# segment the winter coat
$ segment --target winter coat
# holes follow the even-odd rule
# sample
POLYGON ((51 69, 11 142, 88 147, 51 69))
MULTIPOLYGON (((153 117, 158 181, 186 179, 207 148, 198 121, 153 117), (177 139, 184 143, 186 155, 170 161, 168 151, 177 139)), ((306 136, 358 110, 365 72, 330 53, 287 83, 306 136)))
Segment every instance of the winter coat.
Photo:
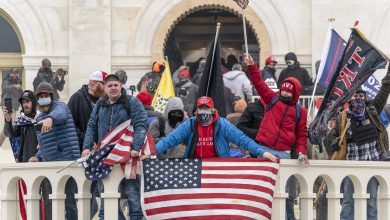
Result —
POLYGON ((278 80, 278 87, 279 89, 282 82, 282 81, 289 77, 292 77, 298 80, 302 86, 312 86, 313 84, 311 77, 309 75, 307 70, 303 68, 297 63, 297 64, 294 68, 290 69, 291 68, 285 68, 280 74, 278 80))
MULTIPOLYGON (((380 113, 383 109, 387 102, 389 96, 390 90, 390 80, 382 80, 382 85, 376 97, 371 101, 366 102, 366 111, 367 119, 369 119, 370 123, 374 124, 378 132, 378 142, 381 149, 384 153, 384 157, 388 157, 389 145, 389 141, 388 134, 384 126, 380 120, 380 113)), ((346 133, 348 129, 348 125, 347 120, 350 120, 348 116, 347 110, 344 110, 338 117, 335 128, 329 132, 333 135, 331 139, 340 141, 336 143, 340 149, 334 157, 336 159, 345 159, 347 152, 347 147, 348 143, 346 133), (343 138, 340 140, 341 136, 343 138)))
POLYGON ((8 76, 3 80, 2 87, 2 101, 4 104, 4 99, 7 98, 11 98, 12 100, 12 107, 13 111, 17 111, 19 108, 19 98, 20 98, 23 91, 20 87, 20 89, 15 88, 15 85, 20 85, 21 87, 22 83, 21 80, 19 78, 13 79, 9 76, 8 76))
POLYGON ((228 87, 235 96, 238 96, 245 100, 252 100, 252 86, 250 80, 249 80, 244 72, 236 70, 232 71, 230 71, 224 74, 223 75, 224 86, 228 87))
MULTIPOLYGON (((182 111, 184 116, 184 107, 182 102, 179 97, 174 97, 170 99, 169 99, 165 110, 163 116, 163 121, 165 122, 164 137, 160 132, 160 122, 159 120, 155 120, 151 123, 149 127, 149 131, 152 135, 154 138, 156 143, 157 143, 161 140, 167 135, 169 134, 178 127, 179 127, 181 123, 177 123, 175 127, 171 127, 169 124, 168 117, 169 112, 173 111, 174 110, 178 110, 182 111)), ((159 155, 159 158, 177 158, 181 157, 180 150, 180 144, 172 148, 167 150, 164 154, 159 155)))
POLYGON ((81 89, 80 89, 70 97, 68 104, 68 106, 72 114, 75 125, 76 130, 81 150, 83 145, 86 129, 87 131, 87 124, 93 108, 94 104, 88 91, 88 85, 83 85, 81 89))
POLYGON ((52 127, 49 131, 45 133, 37 130, 38 144, 39 142, 39 149, 35 157, 42 161, 56 161, 75 160, 80 157, 80 150, 76 131, 70 110, 66 104, 55 100, 52 104, 51 109, 48 113, 40 113, 37 117, 37 122, 38 122, 50 117, 53 121, 52 127))
POLYGON ((191 81, 189 80, 188 80, 184 82, 179 82, 175 87, 175 92, 176 96, 179 96, 179 92, 181 88, 183 88, 187 90, 188 92, 187 96, 190 102, 194 105, 196 101, 198 89, 200 87, 191 81))
POLYGON ((109 100, 108 96, 102 97, 94 107, 92 112, 88 123, 83 146, 83 149, 91 149, 95 142, 97 145, 101 139, 111 130, 115 127, 130 119, 131 119, 131 124, 134 128, 134 135, 132 143, 133 150, 139 151, 141 148, 145 139, 147 128, 147 116, 144 108, 141 102, 135 97, 126 95, 126 91, 122 89, 122 95, 115 103, 111 104, 109 100), (124 102, 129 102, 130 110, 130 114, 126 109, 124 102))
MULTIPOLYGON (((301 114, 300 119, 297 123, 296 108, 296 104, 299 99, 301 88, 301 84, 294 78, 290 77, 284 80, 294 84, 295 90, 291 102, 287 104, 279 100, 265 113, 260 125, 259 131, 256 136, 256 139, 259 143, 280 151, 291 151, 293 146, 297 147, 295 152, 299 153, 306 154, 307 148, 307 110, 301 105, 301 114)), ((256 65, 248 66, 248 70, 252 82, 258 93, 266 105, 268 105, 274 97, 279 94, 268 88, 262 78, 258 68, 256 65)))
POLYGON ((20 137, 20 146, 17 154, 18 156, 18 162, 26 162, 37 153, 37 149, 38 143, 35 127, 33 123, 25 124, 27 125, 17 126, 13 125, 12 120, 9 122, 5 121, 5 128, 11 136, 12 137, 20 137))
POLYGON ((255 140, 260 124, 264 115, 265 111, 264 104, 259 101, 255 101, 255 102, 248 104, 247 108, 245 110, 242 114, 237 124, 237 128, 238 128, 245 134, 252 139, 255 140))
MULTIPOLYGON (((245 135, 238 129, 233 125, 225 119, 220 117, 215 121, 214 126, 214 145, 216 153, 218 157, 230 157, 230 153, 229 142, 230 142, 250 151, 252 154, 262 156, 265 151, 255 142, 245 135)), ((186 147, 184 155, 185 158, 193 157, 190 154, 190 146, 195 146, 198 138, 198 131, 197 127, 196 116, 189 119, 163 139, 156 144, 157 153, 160 154, 173 147, 181 143, 185 143, 186 147)))

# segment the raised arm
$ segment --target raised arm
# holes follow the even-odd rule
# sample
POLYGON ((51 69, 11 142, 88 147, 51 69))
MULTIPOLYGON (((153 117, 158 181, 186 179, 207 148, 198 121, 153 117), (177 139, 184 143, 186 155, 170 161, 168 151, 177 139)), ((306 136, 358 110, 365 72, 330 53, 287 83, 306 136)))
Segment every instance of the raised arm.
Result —
POLYGON ((249 55, 245 58, 245 62, 248 66, 248 71, 251 81, 257 92, 261 97, 267 105, 271 101, 273 97, 277 95, 277 93, 271 90, 264 81, 262 77, 259 69, 255 63, 250 55, 249 55))

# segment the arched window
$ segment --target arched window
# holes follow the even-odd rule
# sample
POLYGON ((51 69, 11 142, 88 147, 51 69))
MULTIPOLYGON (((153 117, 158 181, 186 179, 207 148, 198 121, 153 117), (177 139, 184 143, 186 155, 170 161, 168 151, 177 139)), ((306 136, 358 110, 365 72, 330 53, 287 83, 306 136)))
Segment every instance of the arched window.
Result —
POLYGON ((17 34, 11 25, 4 17, 0 15, 0 53, 21 53, 21 48, 19 40, 17 34))

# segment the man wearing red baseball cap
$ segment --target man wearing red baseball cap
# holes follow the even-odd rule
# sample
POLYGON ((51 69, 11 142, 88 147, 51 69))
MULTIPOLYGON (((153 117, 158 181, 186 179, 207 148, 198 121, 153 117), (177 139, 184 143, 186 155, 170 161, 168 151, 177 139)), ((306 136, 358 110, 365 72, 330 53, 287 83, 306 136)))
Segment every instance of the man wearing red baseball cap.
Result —
POLYGON ((168 135, 156 144, 157 153, 160 154, 177 145, 184 143, 186 146, 184 157, 189 158, 199 158, 222 157, 230 157, 230 152, 229 143, 233 143, 249 151, 254 155, 266 158, 276 163, 277 158, 270 153, 265 151, 255 142, 244 134, 232 124, 223 118, 219 117, 218 113, 214 107, 214 101, 209 97, 204 96, 197 99, 197 109, 195 113, 195 116, 186 121, 173 132, 168 135))

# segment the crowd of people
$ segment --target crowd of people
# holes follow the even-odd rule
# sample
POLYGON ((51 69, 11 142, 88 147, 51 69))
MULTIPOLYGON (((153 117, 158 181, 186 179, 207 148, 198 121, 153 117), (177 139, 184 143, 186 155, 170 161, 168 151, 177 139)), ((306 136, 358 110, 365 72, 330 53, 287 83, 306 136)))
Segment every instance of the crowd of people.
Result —
MULTIPOLYGON (((101 139, 113 128, 129 119, 134 129, 134 134, 130 156, 137 157, 145 138, 146 132, 150 132, 155 140, 158 158, 258 157, 262 157, 275 162, 279 159, 298 159, 301 163, 308 164, 307 121, 307 110, 298 103, 303 86, 312 86, 313 82, 306 70, 300 66, 297 56, 292 52, 285 55, 286 67, 277 78, 276 71, 277 61, 272 57, 266 58, 265 67, 261 71, 251 56, 247 54, 240 62, 231 55, 222 70, 225 93, 227 118, 220 117, 216 109, 212 98, 204 96, 197 98, 198 87, 206 62, 203 57, 198 60, 195 67, 187 68, 182 66, 172 74, 176 97, 170 98, 164 112, 155 112, 152 106, 152 99, 155 94, 165 68, 164 61, 155 61, 150 71, 141 78, 137 86, 138 94, 134 96, 128 94, 127 75, 123 69, 111 74, 99 70, 90 74, 89 81, 71 96, 67 104, 59 101, 59 92, 64 88, 66 71, 59 69, 53 73, 49 59, 42 60, 42 66, 33 82, 34 91, 27 90, 23 91, 16 69, 11 69, 10 74, 3 80, 2 93, 2 103, 7 98, 12 98, 13 107, 9 109, 5 104, 2 108, 5 120, 4 134, 9 137, 17 162, 29 162, 74 160, 87 156, 94 150, 101 139), (260 95, 260 100, 252 101, 253 95, 260 95), (20 117, 14 114, 21 106, 20 117)), ((347 160, 385 160, 389 145, 387 134, 379 116, 387 102, 390 90, 390 72, 384 77, 379 94, 370 102, 363 90, 357 90, 348 103, 349 107, 333 118, 329 123, 329 129, 324 137, 325 147, 330 159, 334 157, 347 160)), ((135 180, 122 180, 120 187, 121 197, 127 200, 130 219, 144 219, 140 203, 140 175, 135 180)), ((77 219, 77 209, 74 194, 78 192, 74 179, 70 178, 66 184, 65 219, 77 219)), ((347 178, 343 182, 344 196, 342 206, 341 219, 353 219, 353 191, 352 182, 347 178)), ((294 201, 296 197, 296 180, 291 177, 285 187, 289 195, 286 201, 286 219, 294 219, 294 201)), ((376 219, 376 194, 379 184, 374 177, 369 184, 370 198, 368 202, 367 219, 376 219)), ((102 181, 94 181, 91 188, 91 219, 98 211, 96 198, 103 189, 102 181)), ((45 207, 46 217, 50 220, 51 212, 49 196, 51 190, 49 181, 43 181, 41 187, 45 207)), ((102 204, 99 210, 99 219, 104 219, 104 208, 102 204)), ((118 214, 120 219, 125 219, 122 203, 118 214)))

